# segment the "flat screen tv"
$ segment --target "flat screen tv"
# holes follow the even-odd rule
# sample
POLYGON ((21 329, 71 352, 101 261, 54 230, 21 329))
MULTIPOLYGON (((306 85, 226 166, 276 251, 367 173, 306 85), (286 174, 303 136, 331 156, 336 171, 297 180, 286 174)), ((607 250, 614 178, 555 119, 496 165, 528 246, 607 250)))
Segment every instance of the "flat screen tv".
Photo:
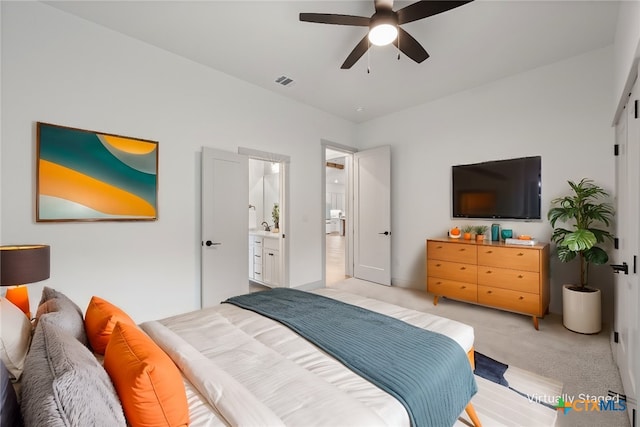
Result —
POLYGON ((467 218, 490 218, 521 219, 528 220, 541 219, 541 157, 537 156, 452 166, 452 217, 467 218))

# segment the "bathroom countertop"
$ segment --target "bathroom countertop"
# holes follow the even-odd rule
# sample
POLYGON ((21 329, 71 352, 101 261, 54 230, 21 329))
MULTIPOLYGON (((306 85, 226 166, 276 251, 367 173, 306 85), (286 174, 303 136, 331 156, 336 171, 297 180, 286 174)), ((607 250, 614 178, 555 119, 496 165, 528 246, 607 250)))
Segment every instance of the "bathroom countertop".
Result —
POLYGON ((249 230, 249 235, 259 236, 263 237, 274 238, 278 238, 282 237, 280 232, 275 233, 271 231, 267 231, 259 230, 255 229, 257 230, 249 230))

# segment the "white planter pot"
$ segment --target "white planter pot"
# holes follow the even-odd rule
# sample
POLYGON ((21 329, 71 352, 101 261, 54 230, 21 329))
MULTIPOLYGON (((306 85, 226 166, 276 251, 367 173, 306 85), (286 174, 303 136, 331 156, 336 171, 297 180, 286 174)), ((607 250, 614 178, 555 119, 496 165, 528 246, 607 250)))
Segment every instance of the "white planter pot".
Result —
POLYGON ((598 288, 593 292, 580 292, 569 289, 572 285, 565 284, 563 287, 563 323, 566 328, 572 331, 587 334, 593 334, 598 333, 601 329, 601 292, 598 288))

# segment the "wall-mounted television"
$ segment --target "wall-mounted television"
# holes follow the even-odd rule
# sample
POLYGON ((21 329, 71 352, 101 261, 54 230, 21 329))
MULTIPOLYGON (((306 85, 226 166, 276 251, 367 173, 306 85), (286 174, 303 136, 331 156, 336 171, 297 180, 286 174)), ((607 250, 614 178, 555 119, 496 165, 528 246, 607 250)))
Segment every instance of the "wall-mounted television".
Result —
POLYGON ((491 161, 473 164, 458 165, 452 166, 452 216, 459 218, 496 218, 534 220, 541 219, 541 156, 528 157, 491 161))

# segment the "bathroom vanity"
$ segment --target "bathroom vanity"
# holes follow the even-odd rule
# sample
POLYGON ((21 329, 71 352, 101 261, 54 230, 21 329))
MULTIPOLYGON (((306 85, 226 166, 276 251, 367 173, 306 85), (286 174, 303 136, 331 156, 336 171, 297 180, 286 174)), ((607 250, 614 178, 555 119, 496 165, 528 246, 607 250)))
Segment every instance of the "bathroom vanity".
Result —
POLYGON ((280 274, 280 252, 281 234, 268 231, 250 230, 249 235, 249 279, 264 285, 271 287, 277 287, 281 285, 280 274))

